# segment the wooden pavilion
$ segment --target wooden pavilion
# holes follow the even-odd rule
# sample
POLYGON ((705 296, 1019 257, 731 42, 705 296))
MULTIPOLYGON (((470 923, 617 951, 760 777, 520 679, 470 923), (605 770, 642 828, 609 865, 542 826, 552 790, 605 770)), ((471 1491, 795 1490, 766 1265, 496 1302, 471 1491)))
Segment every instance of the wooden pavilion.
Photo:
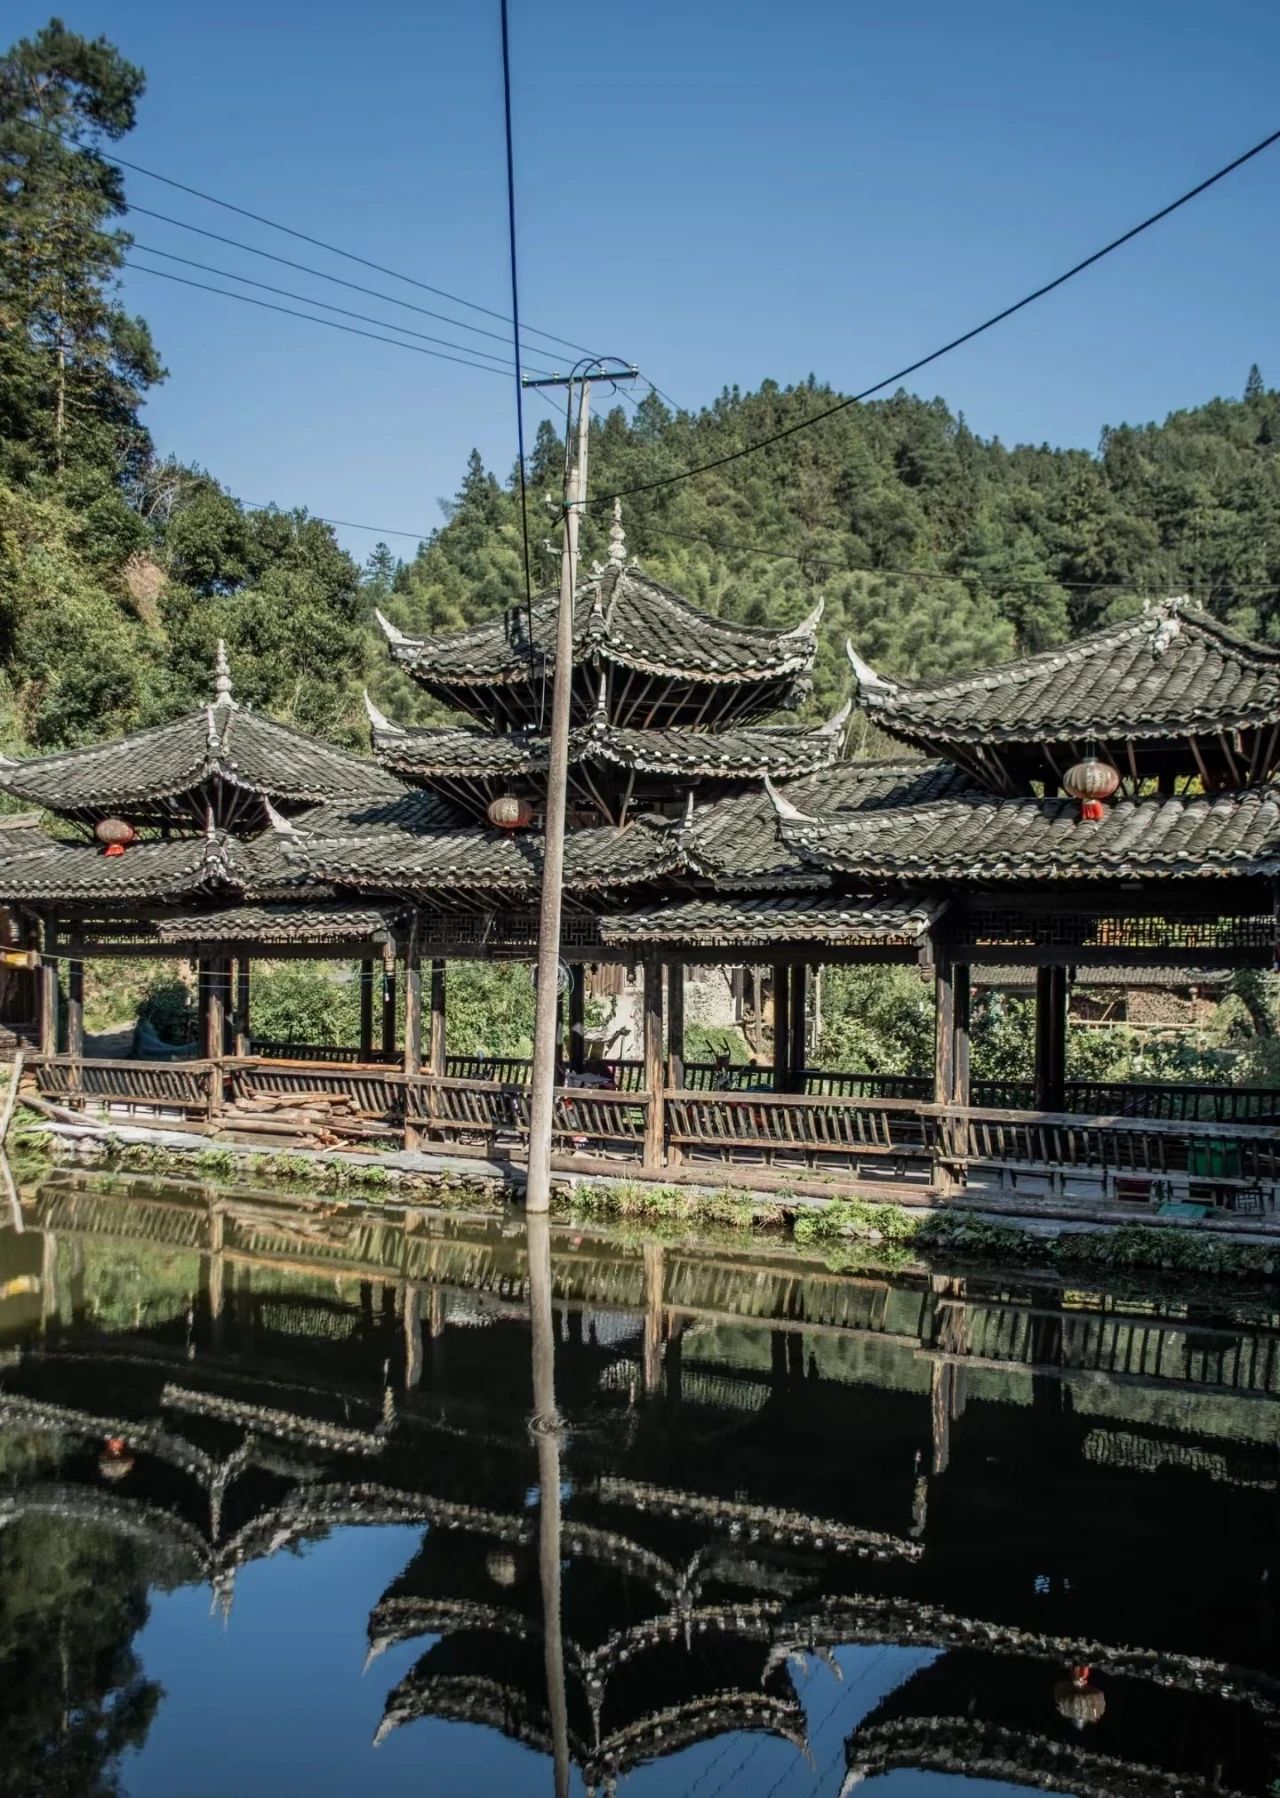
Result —
MULTIPOLYGON (((1073 974, 1169 967, 1210 975, 1275 965, 1280 857, 1280 651, 1247 642, 1176 600, 1057 650, 939 682, 889 682, 851 650, 857 707, 905 748, 887 761, 844 760, 846 707, 819 727, 763 722, 805 696, 820 609, 786 632, 708 617, 634 566, 616 520, 608 560, 580 582, 575 613, 571 794, 563 934, 567 1083, 556 1108, 558 1148, 576 1166, 687 1174, 700 1163, 735 1163, 734 1179, 765 1185, 824 1177, 901 1197, 1014 1184, 1061 1202, 1069 1190, 1111 1203, 1206 1199, 1267 1213, 1280 1177, 1280 1107, 1271 1091, 1070 1082, 1064 1054, 1073 974), (914 963, 933 976, 937 998, 936 1065, 931 1080, 805 1066, 805 1021, 810 971, 841 961, 914 963), (738 1070, 727 1092, 684 1055, 684 968, 715 962, 771 966, 776 1026, 772 1067, 738 1070), (1035 981, 1036 1055, 1024 1081, 983 1085, 969 1075, 969 994, 984 970, 1030 969, 1035 981), (644 969, 643 1058, 618 1068, 615 1090, 574 1088, 584 1053, 584 968, 609 961, 644 969)), ((461 958, 534 959, 556 601, 552 595, 437 639, 413 639, 383 620, 391 655, 433 697, 469 715, 469 724, 403 728, 369 705, 374 760, 322 743, 238 705, 221 654, 211 704, 156 730, 0 768, 6 791, 55 815, 57 828, 8 831, 0 893, 43 958, 39 1080, 48 1098, 172 1110, 226 1125, 266 1099, 326 1099, 354 1135, 520 1160, 530 1117, 526 1067, 450 1055, 444 1033, 447 962, 461 958), (187 1061, 98 1063, 83 1054, 82 967, 87 956, 188 955, 200 962, 201 1054, 187 1061), (247 1023, 251 961, 264 954, 361 962, 360 1047, 253 1043, 247 1023)))

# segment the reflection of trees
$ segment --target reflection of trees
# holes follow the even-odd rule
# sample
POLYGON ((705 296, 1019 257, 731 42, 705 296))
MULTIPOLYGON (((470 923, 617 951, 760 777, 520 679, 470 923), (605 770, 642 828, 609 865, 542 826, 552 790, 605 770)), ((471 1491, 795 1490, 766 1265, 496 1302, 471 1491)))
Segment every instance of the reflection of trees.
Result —
POLYGON ((60 1519, 36 1516, 15 1519, 0 1535, 0 1790, 27 1798, 109 1798, 120 1791, 117 1761, 124 1751, 143 1744, 162 1693, 159 1684, 146 1678, 131 1644, 147 1617, 147 1570, 139 1547, 95 1527, 70 1527, 60 1519))

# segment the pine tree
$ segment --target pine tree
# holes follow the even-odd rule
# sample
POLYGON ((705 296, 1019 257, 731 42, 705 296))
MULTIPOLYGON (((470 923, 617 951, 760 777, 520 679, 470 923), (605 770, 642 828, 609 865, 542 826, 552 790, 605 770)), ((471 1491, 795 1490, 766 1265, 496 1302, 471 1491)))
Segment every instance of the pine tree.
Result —
POLYGON ((1249 370, 1244 389, 1243 398, 1246 403, 1261 399, 1265 392, 1264 382, 1258 365, 1254 362, 1249 370))
POLYGON ((70 468, 90 469, 111 482, 144 463, 150 446, 136 416, 143 393, 164 375, 145 323, 129 315, 113 296, 112 286, 130 239, 110 224, 125 211, 121 172, 103 156, 103 147, 131 130, 146 78, 104 39, 86 40, 54 19, 33 38, 20 41, 0 61, 0 336, 0 435, 6 442, 3 461, 18 475, 43 470, 62 478, 70 468))

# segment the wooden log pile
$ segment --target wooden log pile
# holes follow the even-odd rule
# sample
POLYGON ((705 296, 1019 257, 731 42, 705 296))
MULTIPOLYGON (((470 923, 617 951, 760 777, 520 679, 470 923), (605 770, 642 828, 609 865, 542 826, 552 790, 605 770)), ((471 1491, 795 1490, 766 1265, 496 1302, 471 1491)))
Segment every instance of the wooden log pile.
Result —
POLYGON ((223 1115, 221 1132, 236 1138, 288 1139, 298 1147, 323 1148, 339 1146, 353 1139, 386 1137, 388 1130, 359 1112, 349 1094, 321 1091, 278 1094, 240 1095, 223 1115))

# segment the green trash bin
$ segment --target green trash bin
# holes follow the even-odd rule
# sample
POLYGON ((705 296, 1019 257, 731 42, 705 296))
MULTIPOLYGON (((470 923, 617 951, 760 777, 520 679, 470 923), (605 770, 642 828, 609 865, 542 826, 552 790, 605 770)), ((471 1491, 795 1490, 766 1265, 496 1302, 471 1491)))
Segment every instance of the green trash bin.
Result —
POLYGON ((1216 1138, 1194 1140, 1190 1146, 1188 1156, 1188 1171, 1192 1176, 1227 1178, 1238 1177, 1241 1172, 1239 1143, 1216 1138))

